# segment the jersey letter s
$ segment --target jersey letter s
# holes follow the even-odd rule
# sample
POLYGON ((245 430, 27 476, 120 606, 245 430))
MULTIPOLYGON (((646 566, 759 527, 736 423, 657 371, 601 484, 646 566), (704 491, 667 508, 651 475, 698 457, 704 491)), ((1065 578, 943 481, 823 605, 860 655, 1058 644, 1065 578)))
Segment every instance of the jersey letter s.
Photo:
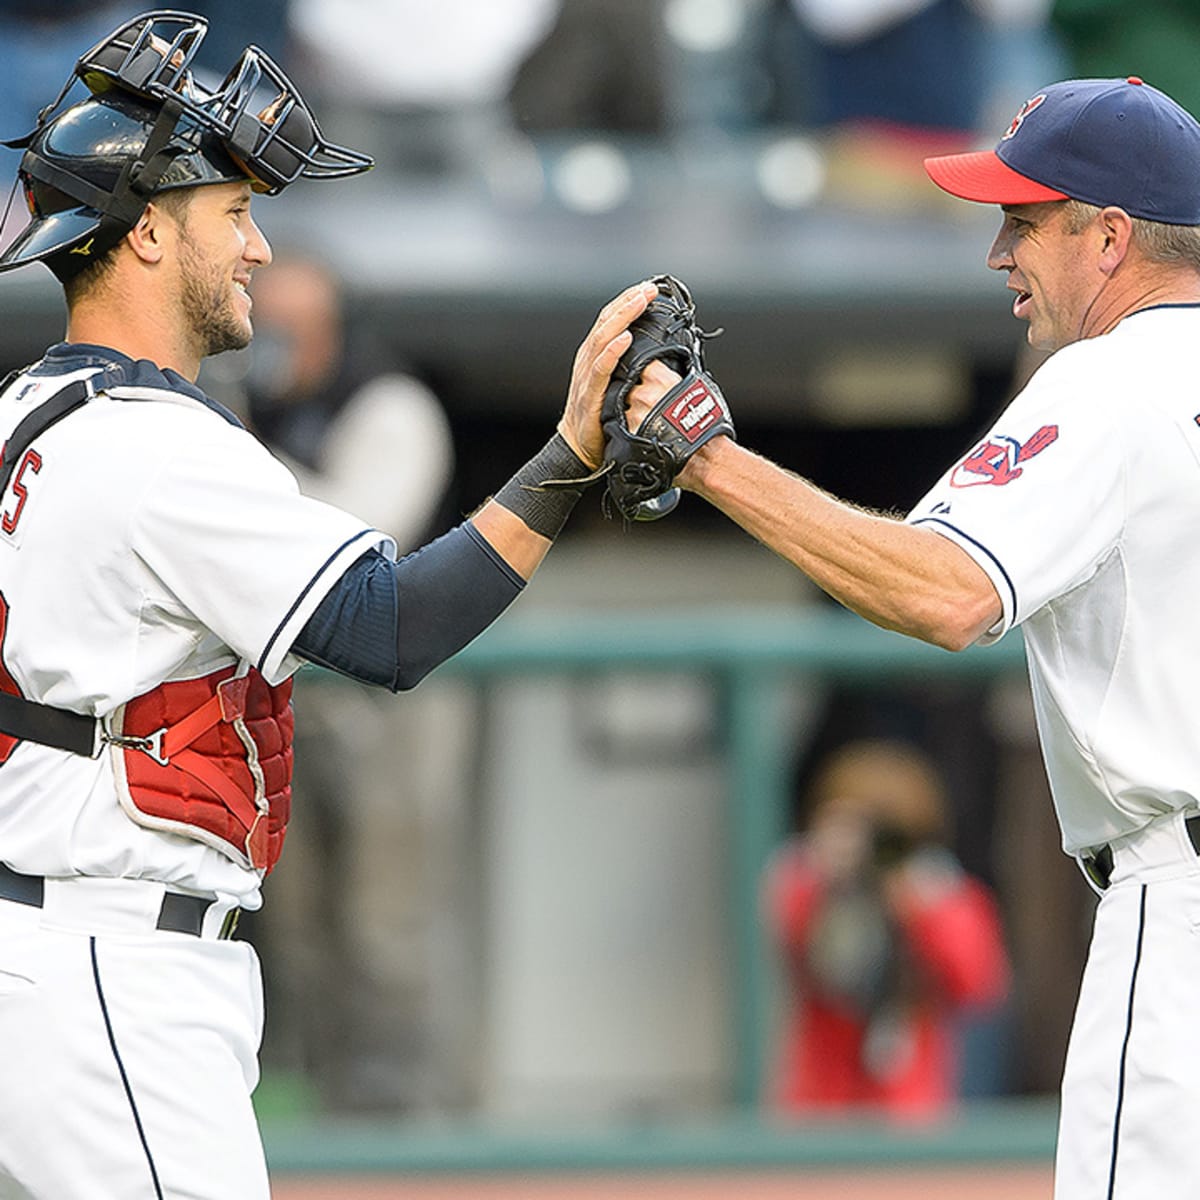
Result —
POLYGON ((15 473, 12 489, 13 503, 0 516, 0 528, 6 534, 11 535, 15 532, 28 496, 28 488, 23 479, 27 470, 37 475, 42 465, 42 460, 39 454, 31 448, 26 451, 15 473))

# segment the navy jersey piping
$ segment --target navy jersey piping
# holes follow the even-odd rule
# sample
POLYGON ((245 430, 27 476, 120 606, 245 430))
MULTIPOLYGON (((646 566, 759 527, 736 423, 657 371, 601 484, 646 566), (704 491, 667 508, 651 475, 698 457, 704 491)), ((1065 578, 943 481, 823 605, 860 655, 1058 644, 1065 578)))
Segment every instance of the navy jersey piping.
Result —
POLYGON ((1018 599, 1014 583, 1003 565, 989 549, 976 539, 963 531, 953 524, 939 517, 929 517, 915 518, 911 523, 915 525, 940 525, 950 530, 958 536, 975 547, 991 561, 1005 581, 1010 593, 1014 622, 1018 609, 1018 599))
POLYGON ((109 1044, 138 1138, 144 1153, 156 1200, 163 1200, 164 1195, 157 1168, 148 1140, 134 1093, 119 1048, 101 980, 97 951, 97 938, 93 936, 88 939, 95 991, 109 1044))
POLYGON ((43 358, 23 373, 36 378, 53 377, 91 367, 101 369, 106 374, 99 389, 124 386, 154 388, 175 392, 201 403, 235 426, 243 429, 243 423, 232 411, 210 397, 198 386, 170 368, 162 368, 148 359, 135 360, 120 352, 106 347, 84 343, 59 343, 49 348, 43 358))
POLYGON ((1127 1076, 1130 1044, 1133 1031, 1137 983, 1143 955, 1145 935, 1148 888, 1144 883, 1141 887, 1138 928, 1134 957, 1130 978, 1125 1027, 1121 1050, 1115 1111, 1113 1115, 1110 1160, 1106 1200, 1114 1200, 1127 1076))
POLYGON ((257 664, 257 668, 262 671, 280 635, 303 601, 330 566, 346 549, 362 539, 373 535, 373 530, 365 529, 349 538, 332 552, 302 590, 272 633, 257 664))

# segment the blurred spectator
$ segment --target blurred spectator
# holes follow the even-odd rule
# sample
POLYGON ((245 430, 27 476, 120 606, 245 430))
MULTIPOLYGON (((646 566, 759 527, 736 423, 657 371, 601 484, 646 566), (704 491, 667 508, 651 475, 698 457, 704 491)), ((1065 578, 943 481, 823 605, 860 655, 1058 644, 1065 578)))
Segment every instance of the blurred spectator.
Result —
POLYGON ((1055 76, 1062 61, 1049 28, 1049 0, 783 0, 786 11, 776 23, 775 36, 766 51, 777 79, 777 117, 825 133, 830 189, 839 196, 870 205, 924 208, 943 201, 929 192, 921 165, 924 156, 968 150, 982 135, 1004 125, 1036 86, 1055 76))
POLYGON ((332 270, 316 260, 282 254, 253 280, 255 340, 245 352, 208 363, 205 368, 218 375, 213 388, 244 411, 254 429, 292 468, 304 492, 351 511, 395 537, 401 550, 418 544, 440 513, 453 472, 453 450, 448 420, 437 397, 414 376, 387 368, 385 352, 346 326, 340 285, 332 270))
POLYGON ((180 0, 183 10, 207 18, 210 23, 199 59, 201 64, 218 73, 218 80, 237 60, 246 46, 253 44, 265 51, 285 69, 289 53, 289 10, 292 0, 256 0, 252 3, 238 0, 180 0))
POLYGON ((505 99, 519 62, 553 23, 561 0, 506 0, 502 3, 459 0, 291 0, 291 15, 296 71, 309 91, 320 94, 326 132, 350 144, 370 146, 380 165, 427 176, 474 174, 512 131, 505 99))
POLYGON ((1189 0, 1144 0, 1134 5, 1125 0, 1053 0, 1053 22, 1063 39, 1070 64, 1068 74, 1084 77, 1125 77, 1134 73, 1169 94, 1193 114, 1200 114, 1200 78, 1195 67, 1200 60, 1200 6, 1189 0))
MULTIPOLYGON (((264 1068, 310 1078, 324 1107, 334 1111, 410 1111, 443 1107, 431 1030, 431 923, 450 921, 430 886, 430 812, 443 794, 462 788, 460 729, 467 724, 452 693, 431 679, 415 694, 393 697, 350 681, 304 675, 298 681, 293 816, 288 835, 289 868, 270 880, 271 901, 248 928, 275 984, 263 1051, 264 1068)), ((302 491, 345 508, 393 535, 402 551, 422 543, 443 525, 454 462, 449 422, 436 396, 414 377, 386 368, 383 357, 349 336, 339 283, 324 264, 282 253, 253 282, 255 340, 245 352, 209 360, 201 382, 211 394, 232 406, 295 473, 302 491)))
POLYGON ((658 134, 664 131, 666 102, 663 65, 663 21, 661 0, 562 0, 556 23, 521 63, 508 96, 517 126, 531 133, 566 130, 598 130, 639 134, 658 134))
POLYGON ((865 121, 941 133, 952 143, 953 135, 970 137, 976 128, 983 99, 981 74, 984 21, 968 0, 792 0, 794 9, 811 40, 811 124, 820 127, 865 121))
POLYGON ((985 885, 967 875, 946 846, 946 804, 938 774, 924 755, 906 743, 870 740, 847 743, 821 763, 808 794, 808 828, 778 849, 765 877, 765 915, 785 966, 788 1012, 773 1084, 772 1104, 786 1111, 880 1110, 898 1118, 923 1118, 941 1114, 959 1093, 958 1020, 963 1013, 986 1011, 1005 997, 1009 972, 997 907, 985 885))

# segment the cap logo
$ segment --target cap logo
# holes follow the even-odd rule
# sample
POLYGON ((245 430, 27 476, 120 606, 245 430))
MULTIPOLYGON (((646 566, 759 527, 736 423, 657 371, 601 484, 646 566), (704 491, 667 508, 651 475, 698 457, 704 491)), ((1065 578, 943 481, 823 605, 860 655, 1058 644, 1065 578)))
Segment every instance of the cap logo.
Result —
POLYGON ((1001 141, 1011 139, 1018 131, 1026 117, 1035 110, 1045 101, 1046 97, 1044 93, 1025 101, 1013 119, 1005 133, 1001 137, 1001 141))
POLYGON ((94 240, 93 236, 85 243, 70 250, 70 254, 77 254, 90 257, 94 240))

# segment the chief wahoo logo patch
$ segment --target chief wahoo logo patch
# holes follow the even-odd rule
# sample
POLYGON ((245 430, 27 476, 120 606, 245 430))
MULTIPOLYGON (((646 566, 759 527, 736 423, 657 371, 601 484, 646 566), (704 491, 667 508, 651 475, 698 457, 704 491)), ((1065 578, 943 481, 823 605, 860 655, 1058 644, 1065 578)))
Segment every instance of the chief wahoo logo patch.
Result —
POLYGON ((985 485, 1004 486, 1020 477, 1025 469, 1022 465, 1044 450, 1058 439, 1058 425, 1043 426, 1026 441, 1022 443, 1013 438, 1000 436, 986 440, 962 460, 953 470, 950 480, 951 487, 962 488, 985 485))

